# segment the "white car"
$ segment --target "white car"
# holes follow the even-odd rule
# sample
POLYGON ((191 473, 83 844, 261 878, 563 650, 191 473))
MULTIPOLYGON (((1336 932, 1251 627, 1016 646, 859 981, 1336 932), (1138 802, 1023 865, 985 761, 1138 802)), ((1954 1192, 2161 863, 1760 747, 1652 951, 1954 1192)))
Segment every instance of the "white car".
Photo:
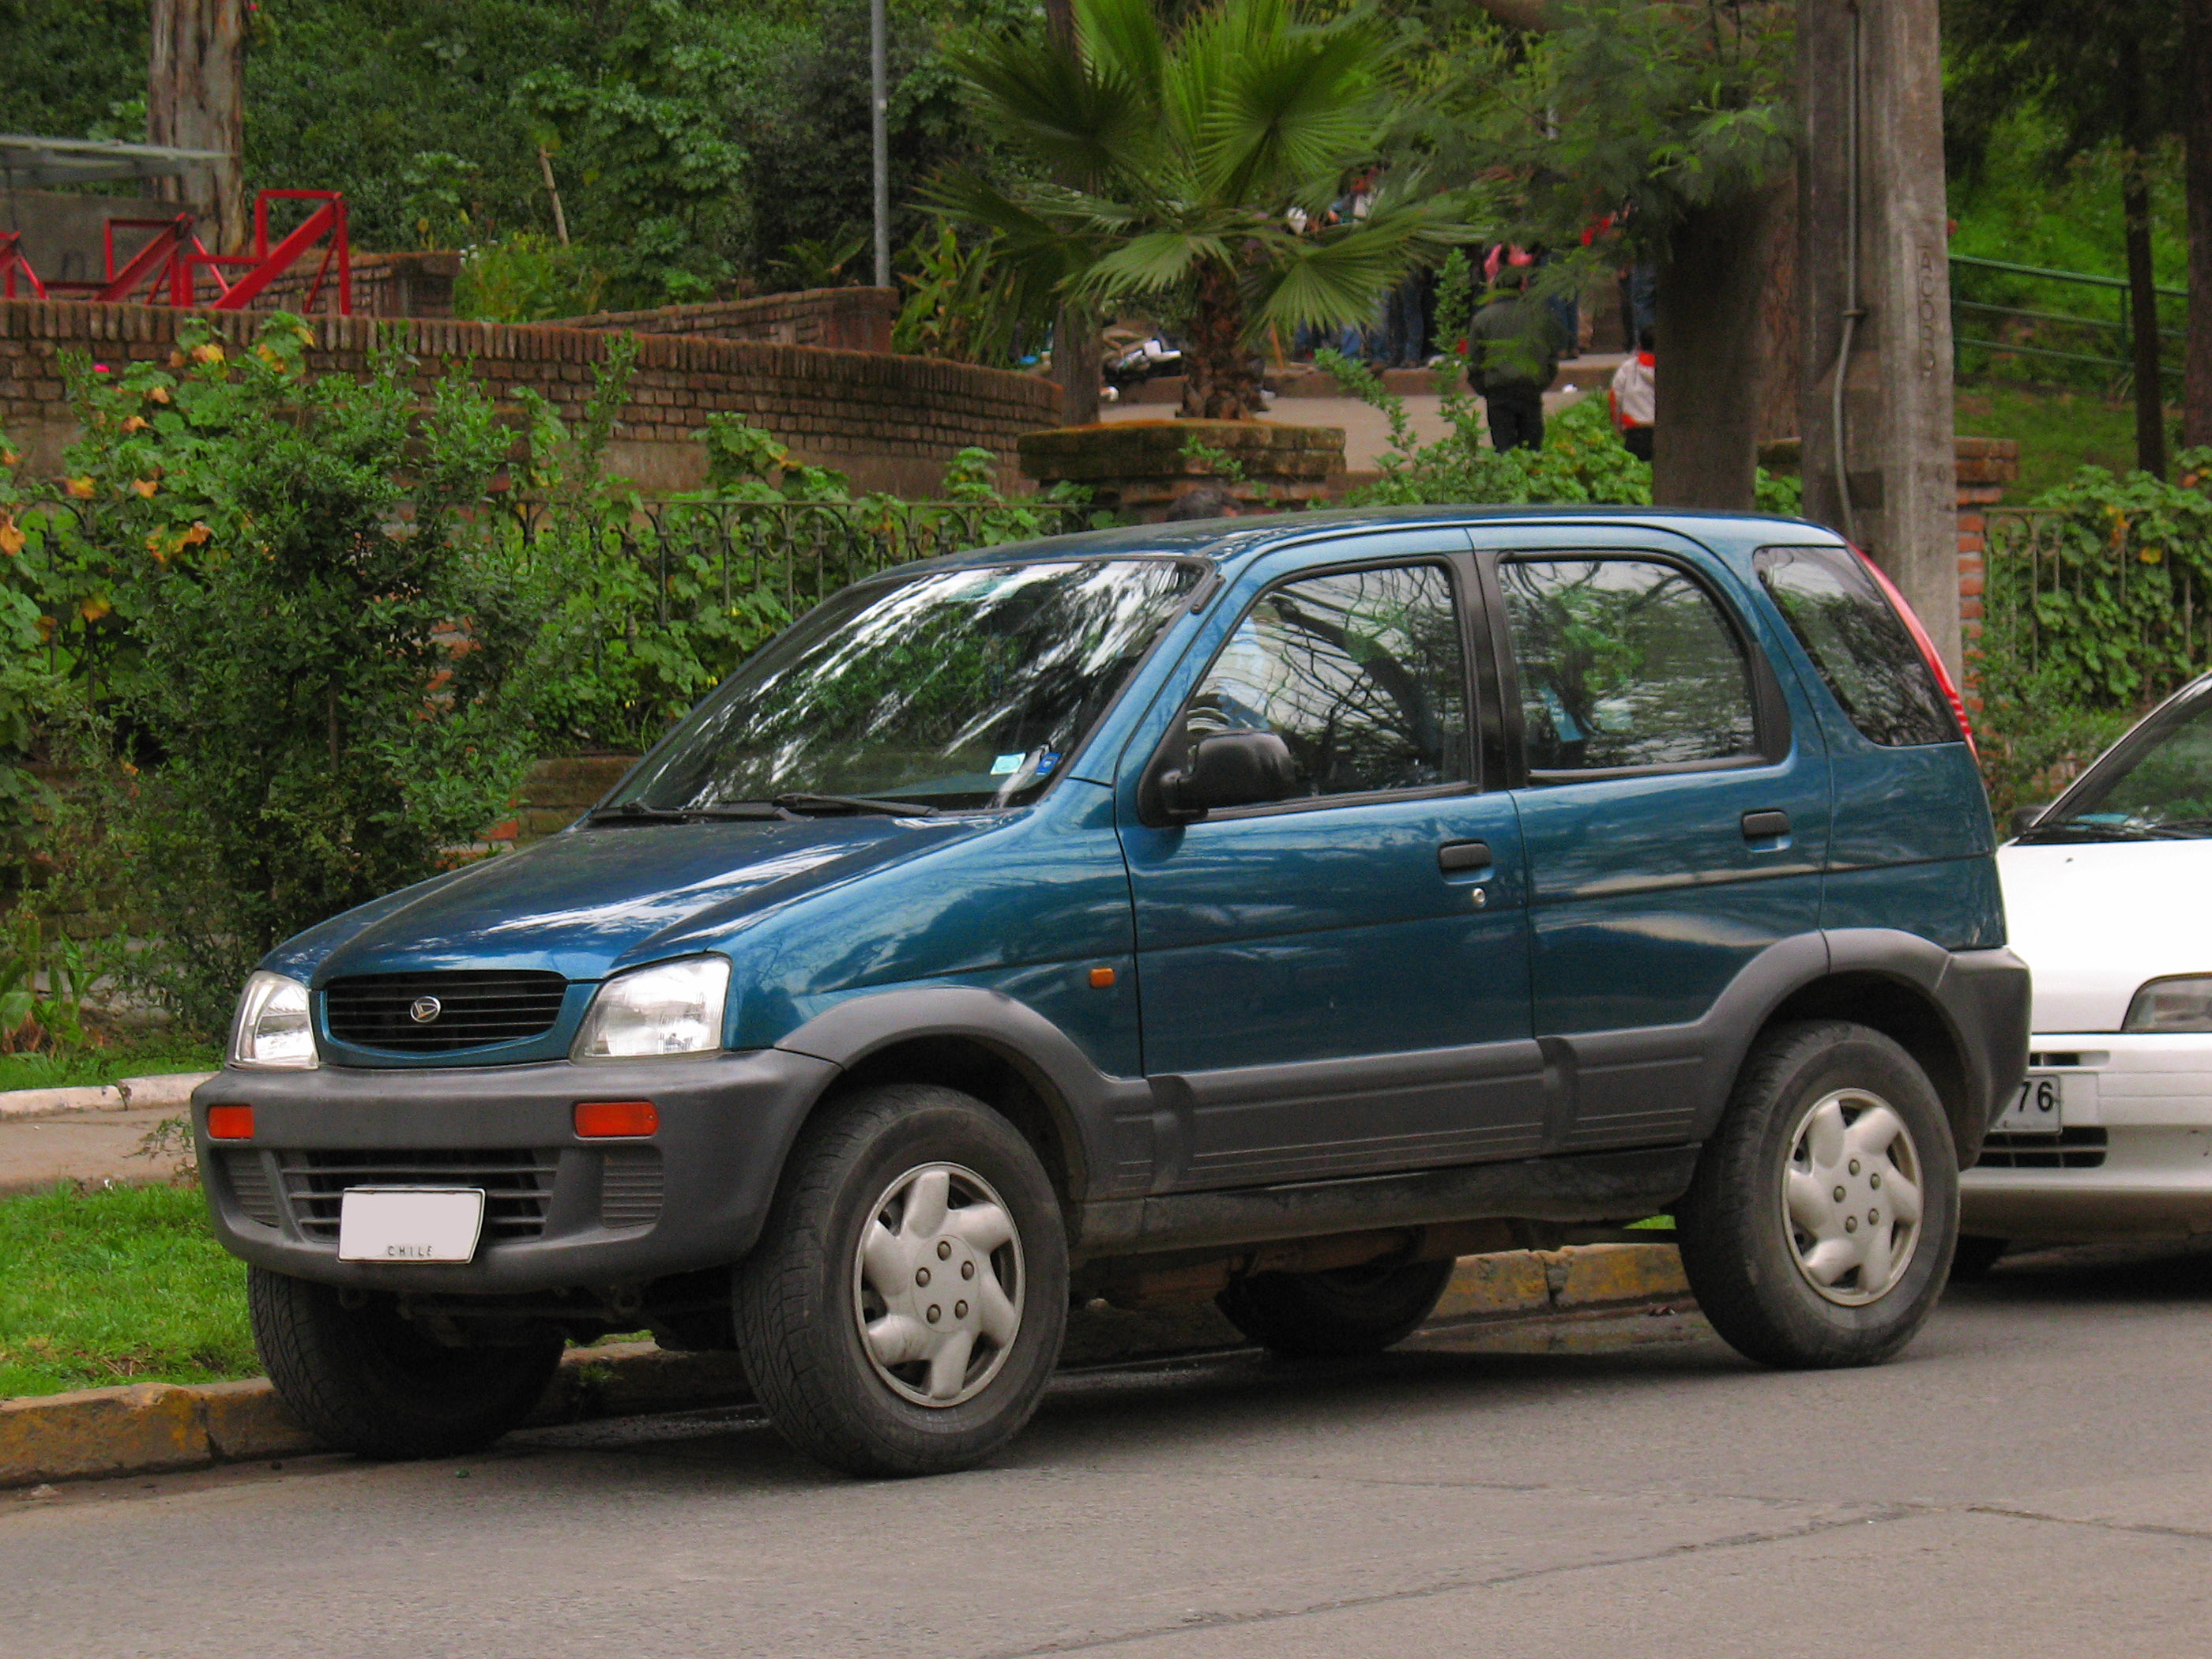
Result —
POLYGON ((2034 975, 2028 1076, 1962 1185, 1960 1264, 1969 1273, 1995 1260, 2006 1242, 2067 1242, 2175 1237, 2212 1231, 2212 674, 2179 690, 2136 726, 1998 854, 2011 945, 2034 975))

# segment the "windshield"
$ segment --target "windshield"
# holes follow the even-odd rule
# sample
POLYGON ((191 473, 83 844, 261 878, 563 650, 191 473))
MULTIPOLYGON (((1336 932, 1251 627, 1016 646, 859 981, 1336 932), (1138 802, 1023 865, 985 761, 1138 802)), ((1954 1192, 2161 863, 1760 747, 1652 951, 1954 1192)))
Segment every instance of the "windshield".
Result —
POLYGON ((969 807, 1012 805, 1045 788, 1199 581, 1198 566, 1161 559, 1059 562, 939 571, 890 584, 871 582, 836 595, 738 672, 700 706, 600 813, 611 817, 787 807, 969 807))
POLYGON ((2199 838, 2212 834, 2212 690, 2141 726, 2049 814, 2020 838, 2024 841, 2199 838))

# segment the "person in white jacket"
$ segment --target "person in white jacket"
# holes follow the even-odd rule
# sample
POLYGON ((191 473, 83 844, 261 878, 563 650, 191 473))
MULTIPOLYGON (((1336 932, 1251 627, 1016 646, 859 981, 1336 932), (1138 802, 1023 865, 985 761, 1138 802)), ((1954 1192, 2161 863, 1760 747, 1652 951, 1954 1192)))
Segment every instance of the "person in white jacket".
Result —
POLYGON ((1612 379, 1608 397, 1612 418, 1629 451, 1649 464, 1652 458, 1656 416, 1656 358, 1653 331, 1648 327, 1639 332, 1637 351, 1622 362, 1612 379))

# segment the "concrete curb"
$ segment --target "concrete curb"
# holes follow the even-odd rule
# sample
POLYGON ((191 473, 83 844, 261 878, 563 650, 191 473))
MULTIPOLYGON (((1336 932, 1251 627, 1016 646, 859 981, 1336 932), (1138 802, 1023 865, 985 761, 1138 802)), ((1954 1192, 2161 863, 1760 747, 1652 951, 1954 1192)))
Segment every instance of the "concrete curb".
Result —
MULTIPOLYGON (((293 1419, 266 1378, 204 1385, 142 1384, 0 1401, 0 1489, 60 1480, 161 1473, 313 1454, 322 1449, 293 1419)), ((1538 1252, 1518 1251, 1462 1258, 1426 1329, 1662 1304, 1687 1306, 1690 1291, 1672 1244, 1601 1244, 1538 1252)), ((570 1350, 530 1423, 536 1426, 748 1402, 753 1396, 736 1354, 672 1352, 639 1342, 570 1350)), ((1209 1303, 1139 1313, 1109 1308, 1080 1309, 1072 1316, 1062 1366, 1095 1366, 1244 1346, 1246 1340, 1209 1303)))
POLYGON ((118 1111, 151 1108, 185 1107, 193 1090, 215 1073, 163 1074, 123 1079, 115 1084, 0 1092, 0 1121, 97 1111, 118 1111))

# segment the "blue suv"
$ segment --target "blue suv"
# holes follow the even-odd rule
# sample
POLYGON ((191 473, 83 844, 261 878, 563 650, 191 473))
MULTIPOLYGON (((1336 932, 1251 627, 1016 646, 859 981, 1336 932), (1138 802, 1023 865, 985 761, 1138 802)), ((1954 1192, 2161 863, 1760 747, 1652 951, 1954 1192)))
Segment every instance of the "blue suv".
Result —
POLYGON ((1422 1322, 1464 1251, 1669 1212, 1705 1316, 1742 1352, 1776 1366, 1870 1364, 1899 1351, 1939 1296, 1956 1238, 1957 1181, 2025 1067, 2029 979, 2006 944, 1990 818, 1955 696, 1916 623, 1871 564, 1814 526, 1716 514, 1437 509, 1116 530, 912 565, 844 589, 747 662, 576 825, 522 854, 470 865, 332 919, 274 951, 243 990, 226 1068, 196 1095, 196 1129, 216 1227, 246 1261, 260 1352, 285 1399, 327 1443, 377 1455, 445 1455, 489 1441, 530 1411, 566 1342, 648 1327, 667 1347, 735 1348, 780 1429, 808 1453, 852 1472, 913 1474, 972 1464, 1024 1425, 1054 1369, 1072 1298, 1206 1291, 1255 1340, 1288 1356, 1376 1352, 1422 1322))

